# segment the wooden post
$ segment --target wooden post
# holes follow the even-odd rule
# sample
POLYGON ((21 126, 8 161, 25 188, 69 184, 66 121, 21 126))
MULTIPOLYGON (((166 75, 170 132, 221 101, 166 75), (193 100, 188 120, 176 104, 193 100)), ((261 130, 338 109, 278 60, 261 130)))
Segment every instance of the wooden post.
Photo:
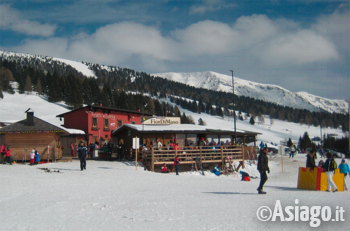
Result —
POLYGON ((151 149, 151 171, 154 171, 154 151, 152 146, 151 149))
POLYGON ((221 156, 221 161, 223 161, 223 146, 220 146, 221 156))
POLYGON ((137 170, 137 149, 138 151, 137 142, 137 135, 135 138, 135 165, 136 169, 134 170, 137 170))
POLYGON ((245 160, 245 153, 244 146, 242 146, 242 149, 243 161, 245 160))
POLYGON ((202 161, 202 146, 200 146, 200 161, 202 161))
POLYGON ((283 172, 283 155, 282 151, 283 149, 283 145, 280 146, 281 150, 281 160, 282 174, 283 172))

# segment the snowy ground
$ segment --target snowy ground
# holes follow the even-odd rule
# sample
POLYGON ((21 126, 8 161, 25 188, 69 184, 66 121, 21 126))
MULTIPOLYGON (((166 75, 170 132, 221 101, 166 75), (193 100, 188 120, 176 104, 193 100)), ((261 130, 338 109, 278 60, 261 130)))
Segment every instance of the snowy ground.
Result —
MULTIPOLYGON (((350 225, 350 201, 349 192, 339 192, 335 193, 301 190, 296 189, 298 167, 305 165, 306 157, 302 154, 298 154, 293 160, 283 156, 283 174, 279 157, 270 160, 271 173, 265 187, 266 195, 258 195, 256 189, 259 183, 259 179, 254 179, 250 182, 243 182, 231 175, 218 177, 208 172, 204 177, 197 172, 180 173, 179 177, 172 173, 164 174, 145 171, 140 166, 136 172, 134 162, 114 162, 88 160, 86 171, 79 171, 79 161, 45 164, 38 166, 32 166, 20 164, 14 165, 0 165, 1 178, 0 203, 1 230, 181 230, 282 230, 311 230, 308 221, 298 221, 285 222, 259 221, 256 215, 257 209, 262 206, 269 206, 273 211, 276 200, 280 200, 283 207, 290 205, 295 207, 295 199, 299 199, 299 205, 313 206, 317 205, 330 206, 334 211, 336 206, 343 206, 345 211, 345 221, 341 222, 330 221, 321 223, 317 230, 343 230, 350 225), (47 173, 38 167, 54 170, 60 170, 60 173, 47 173)), ((257 174, 255 165, 247 166, 246 171, 253 175, 257 174)))

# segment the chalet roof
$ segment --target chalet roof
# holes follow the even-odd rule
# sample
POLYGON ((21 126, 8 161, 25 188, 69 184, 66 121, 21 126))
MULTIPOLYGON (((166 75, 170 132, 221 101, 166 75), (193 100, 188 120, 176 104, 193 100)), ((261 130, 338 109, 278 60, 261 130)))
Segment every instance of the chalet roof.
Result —
POLYGON ((107 107, 95 105, 87 105, 89 106, 82 107, 65 113, 57 115, 56 117, 64 117, 64 115, 69 114, 82 109, 86 109, 90 111, 94 111, 101 110, 108 112, 109 111, 122 112, 135 114, 147 116, 152 116, 152 114, 148 113, 143 113, 138 111, 122 109, 117 108, 107 107))
POLYGON ((0 134, 11 133, 32 133, 39 132, 60 133, 64 133, 68 134, 69 133, 65 128, 57 126, 45 121, 34 116, 33 118, 34 120, 34 125, 32 126, 27 125, 27 119, 22 120, 7 126, 0 129, 0 134))
MULTIPOLYGON (((227 129, 225 130, 213 127, 207 126, 203 126, 190 124, 168 125, 144 125, 128 124, 124 124, 124 125, 113 131, 111 135, 116 134, 126 129, 128 130, 132 130, 136 131, 140 133, 175 133, 173 132, 180 133, 191 133, 212 134, 233 134, 235 130, 231 129, 227 129)), ((255 132, 242 130, 236 130, 237 135, 242 136, 254 136, 260 134, 255 132)))

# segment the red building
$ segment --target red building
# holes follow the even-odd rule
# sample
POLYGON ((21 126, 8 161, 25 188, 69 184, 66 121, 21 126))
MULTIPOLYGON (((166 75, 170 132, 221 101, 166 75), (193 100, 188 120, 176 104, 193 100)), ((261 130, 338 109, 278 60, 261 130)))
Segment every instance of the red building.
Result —
MULTIPOLYGON (((71 128, 83 130, 86 135, 86 139, 88 143, 92 142, 93 143, 97 141, 101 143, 111 139, 111 132, 116 129, 120 127, 124 124, 141 124, 141 118, 143 114, 142 112, 138 111, 127 110, 107 107, 103 107, 101 103, 99 106, 95 105, 91 105, 87 106, 65 113, 55 116, 57 117, 64 118, 64 122, 63 126, 67 128, 71 128)), ((152 116, 148 113, 144 113, 145 116, 152 116)))

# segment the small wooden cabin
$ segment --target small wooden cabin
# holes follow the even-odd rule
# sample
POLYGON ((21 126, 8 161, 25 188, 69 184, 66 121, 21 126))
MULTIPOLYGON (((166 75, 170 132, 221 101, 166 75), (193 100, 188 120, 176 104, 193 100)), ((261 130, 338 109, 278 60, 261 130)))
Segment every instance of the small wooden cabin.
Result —
POLYGON ((12 158, 17 161, 27 161, 31 158, 29 156, 32 149, 36 148, 40 155, 40 160, 46 160, 48 159, 53 160, 62 158, 62 154, 61 135, 64 134, 66 135, 70 133, 59 127, 38 118, 34 116, 34 112, 33 112, 28 109, 26 112, 27 118, 25 119, 7 126, 0 129, 0 136, 3 136, 2 139, 5 145, 10 147, 12 158))

